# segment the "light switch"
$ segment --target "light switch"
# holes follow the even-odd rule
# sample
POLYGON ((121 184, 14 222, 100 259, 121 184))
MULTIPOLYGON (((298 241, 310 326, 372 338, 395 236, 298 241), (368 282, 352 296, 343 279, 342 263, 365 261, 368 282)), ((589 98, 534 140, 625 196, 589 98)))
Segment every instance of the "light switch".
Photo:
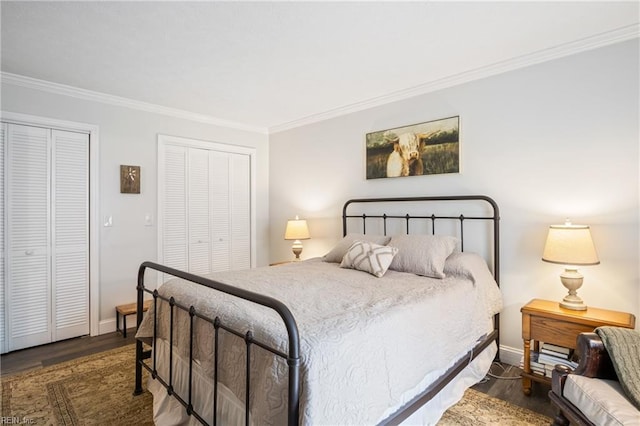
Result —
POLYGON ((149 213, 148 212, 145 216, 144 221, 145 219, 145 226, 153 226, 153 215, 149 213))
POLYGON ((104 227, 112 227, 113 225, 113 217, 110 215, 104 217, 104 227))

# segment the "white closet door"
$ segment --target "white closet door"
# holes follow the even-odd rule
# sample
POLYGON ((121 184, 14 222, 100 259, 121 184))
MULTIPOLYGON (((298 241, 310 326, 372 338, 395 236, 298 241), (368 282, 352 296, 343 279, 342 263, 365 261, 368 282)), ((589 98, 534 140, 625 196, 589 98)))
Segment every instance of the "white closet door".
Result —
POLYGON ((5 162, 6 124, 0 122, 0 353, 6 353, 5 332, 5 273, 5 192, 4 188, 5 162))
POLYGON ((15 125, 9 125, 7 135, 7 153, 8 159, 6 176, 8 196, 7 222, 8 256, 8 290, 6 307, 8 311, 8 351, 51 342, 50 226, 50 188, 49 184, 50 170, 50 133, 48 129, 15 125))
POLYGON ((163 211, 162 218, 162 261, 164 265, 181 270, 188 270, 188 250, 187 239, 188 235, 187 216, 187 148, 179 146, 165 145, 163 152, 163 172, 161 177, 163 190, 161 194, 163 211))
POLYGON ((212 235, 212 271, 226 271, 231 269, 230 255, 231 247, 230 239, 231 213, 230 208, 231 200, 229 188, 229 172, 230 168, 229 163, 230 154, 216 151, 211 151, 210 155, 211 165, 211 175, 210 184, 212 201, 210 223, 212 235))
POLYGON ((230 264, 232 270, 250 269, 251 265, 251 223, 250 184, 251 180, 250 159, 248 155, 236 154, 230 155, 230 169, 229 173, 230 181, 230 197, 231 231, 230 264))
POLYGON ((209 150, 190 148, 189 152, 188 185, 189 189, 188 200, 189 255, 189 272, 197 274, 207 274, 211 272, 211 256, 209 218, 210 201, 209 184, 209 150))
MULTIPOLYGON (((254 151, 243 147, 235 147, 219 144, 160 135, 158 140, 159 198, 159 261, 165 265, 198 274, 252 268, 254 236, 251 224, 255 220, 252 189, 255 183, 252 174, 254 151)), ((166 277, 161 277, 159 283, 163 282, 166 277)))
POLYGON ((89 250, 88 195, 89 171, 88 167, 89 157, 89 138, 87 134, 53 130, 52 135, 53 170, 52 189, 52 214, 52 287, 54 330, 53 341, 89 334, 89 250))

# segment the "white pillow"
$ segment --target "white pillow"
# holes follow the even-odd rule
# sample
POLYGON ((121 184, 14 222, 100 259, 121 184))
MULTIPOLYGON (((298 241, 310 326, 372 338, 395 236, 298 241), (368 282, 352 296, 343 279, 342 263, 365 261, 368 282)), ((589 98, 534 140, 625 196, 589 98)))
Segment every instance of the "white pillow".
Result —
POLYGON ((375 244, 370 242, 356 241, 349 249, 343 258, 340 267, 345 268, 354 269, 367 272, 377 277, 382 277, 387 270, 398 250, 398 248, 375 244))
POLYGON ((389 241, 391 237, 387 236, 361 234, 349 233, 328 253, 322 258, 326 262, 330 262, 337 263, 341 262, 344 256, 355 241, 363 241, 370 242, 381 245, 386 245, 389 241))
POLYGON ((390 269, 402 272, 406 272, 428 277, 439 278, 445 278, 444 268, 447 257, 455 250, 458 244, 457 237, 437 235, 401 235, 392 237, 388 245, 399 249, 398 253, 394 258, 392 263, 390 269))

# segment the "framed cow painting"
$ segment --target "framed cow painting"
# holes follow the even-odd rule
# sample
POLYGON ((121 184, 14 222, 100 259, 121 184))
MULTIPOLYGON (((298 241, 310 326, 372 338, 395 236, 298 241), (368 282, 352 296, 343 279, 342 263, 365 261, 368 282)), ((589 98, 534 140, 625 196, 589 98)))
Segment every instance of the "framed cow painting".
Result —
POLYGON ((369 179, 454 173, 460 173, 459 115, 442 119, 401 127, 373 132, 366 134, 366 178, 369 179))

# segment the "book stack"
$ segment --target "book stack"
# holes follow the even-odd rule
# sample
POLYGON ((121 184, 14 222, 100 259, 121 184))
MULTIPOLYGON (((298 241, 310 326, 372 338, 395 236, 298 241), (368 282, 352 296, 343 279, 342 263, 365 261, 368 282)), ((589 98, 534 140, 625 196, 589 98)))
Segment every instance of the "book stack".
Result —
MULTIPOLYGON (((530 367, 533 372, 541 375, 546 377, 545 365, 539 362, 539 353, 534 351, 530 352, 530 367)), ((520 368, 524 370, 524 355, 520 362, 520 368)))
POLYGON ((550 377, 555 365, 558 364, 562 364, 567 366, 572 369, 575 369, 578 365, 578 363, 572 360, 574 350, 549 343, 543 343, 540 349, 538 360, 545 365, 546 376, 550 377))
MULTIPOLYGON (((531 351, 530 366, 533 372, 550 378, 555 365, 562 364, 574 370, 578 365, 578 363, 572 360, 574 350, 560 346, 547 343, 543 343, 540 348, 540 352, 531 351)), ((520 367, 523 368, 524 359, 522 359, 520 367)))

